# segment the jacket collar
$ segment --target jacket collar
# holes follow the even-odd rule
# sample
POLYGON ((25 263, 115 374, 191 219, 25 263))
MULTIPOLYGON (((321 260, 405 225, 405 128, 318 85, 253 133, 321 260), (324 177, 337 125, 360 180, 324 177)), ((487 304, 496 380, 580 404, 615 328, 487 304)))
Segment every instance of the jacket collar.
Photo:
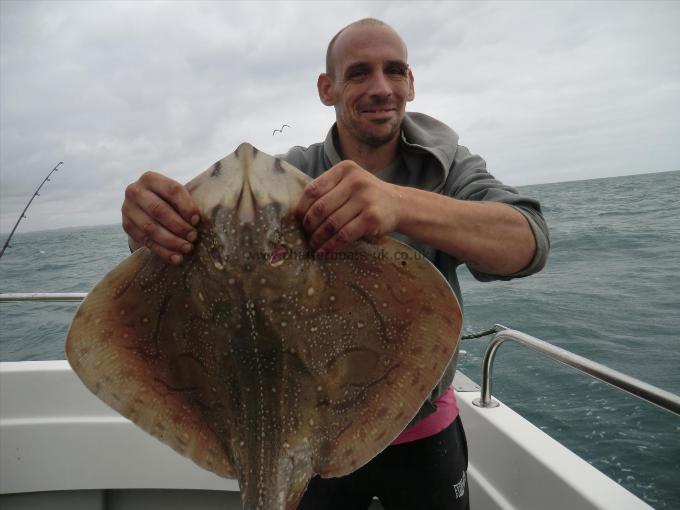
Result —
MULTIPOLYGON (((453 164, 458 146, 458 136, 453 130, 443 123, 425 114, 414 112, 407 112, 402 122, 401 137, 401 147, 407 167, 411 172, 415 168, 428 175, 419 176, 425 185, 425 189, 437 191, 443 186, 453 164), (424 152, 433 157, 427 163, 414 166, 409 162, 424 152)), ((338 163, 342 160, 337 149, 337 123, 334 123, 328 132, 324 144, 324 151, 329 167, 338 163)))

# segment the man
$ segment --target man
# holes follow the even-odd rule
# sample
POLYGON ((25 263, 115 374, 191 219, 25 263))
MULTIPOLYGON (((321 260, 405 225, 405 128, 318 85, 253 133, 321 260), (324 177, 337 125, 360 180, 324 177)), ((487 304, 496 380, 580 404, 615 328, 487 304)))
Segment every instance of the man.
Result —
MULTIPOLYGON (((544 267, 549 245, 548 232, 537 202, 502 184, 486 172, 484 161, 457 144, 458 136, 445 125, 426 115, 405 112, 405 104, 415 98, 414 77, 408 66, 406 45, 393 29, 377 19, 363 19, 344 28, 329 43, 325 70, 316 83, 322 104, 336 108, 336 121, 324 142, 305 148, 293 147, 283 158, 315 178, 305 189, 296 210, 314 250, 320 255, 337 252, 361 237, 390 234, 406 242, 428 257, 450 282, 460 301, 460 290, 454 270, 464 262, 479 280, 506 279, 532 274, 544 267)), ((341 510, 367 509, 373 496, 378 496, 386 509, 468 509, 467 448, 451 385, 456 362, 455 356, 442 379, 406 430, 388 448, 360 470, 340 479, 313 479, 299 507, 304 510, 336 509, 341 510)), ((182 255, 191 252, 199 213, 183 186, 158 174, 148 172, 127 188, 122 221, 133 250, 144 243, 169 263, 181 263, 182 255)))

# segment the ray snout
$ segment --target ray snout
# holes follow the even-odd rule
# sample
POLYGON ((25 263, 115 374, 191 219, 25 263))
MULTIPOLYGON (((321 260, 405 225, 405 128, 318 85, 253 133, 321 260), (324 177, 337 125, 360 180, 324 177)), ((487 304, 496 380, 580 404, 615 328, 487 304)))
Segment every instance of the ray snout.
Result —
POLYGON ((256 205, 255 200, 249 180, 248 176, 244 176, 243 185, 237 204, 238 218, 241 223, 253 223, 255 220, 256 205))
POLYGON ((271 156, 246 143, 242 143, 235 152, 241 166, 243 179, 243 187, 238 205, 239 217, 242 221, 253 221, 256 212, 273 206, 283 215, 295 207, 305 186, 311 179, 298 170, 279 158, 271 156))
POLYGON ((284 215, 295 207, 305 186, 311 179, 298 170, 279 158, 270 156, 247 143, 241 143, 235 152, 214 164, 205 172, 191 182, 187 186, 198 206, 202 210, 204 217, 212 218, 216 210, 236 211, 239 221, 243 223, 253 223, 257 216, 257 212, 273 205, 280 214, 284 215))

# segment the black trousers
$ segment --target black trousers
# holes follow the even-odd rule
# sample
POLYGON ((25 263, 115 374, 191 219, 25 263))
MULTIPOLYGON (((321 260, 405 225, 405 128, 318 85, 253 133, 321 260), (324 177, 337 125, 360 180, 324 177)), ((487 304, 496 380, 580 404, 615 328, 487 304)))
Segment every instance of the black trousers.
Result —
POLYGON ((367 510, 374 496, 378 497, 386 510, 469 510, 469 497, 466 471, 468 462, 467 443, 459 416, 449 427, 436 435, 412 442, 390 446, 362 468, 344 477, 325 479, 318 477, 313 478, 297 510, 367 510))

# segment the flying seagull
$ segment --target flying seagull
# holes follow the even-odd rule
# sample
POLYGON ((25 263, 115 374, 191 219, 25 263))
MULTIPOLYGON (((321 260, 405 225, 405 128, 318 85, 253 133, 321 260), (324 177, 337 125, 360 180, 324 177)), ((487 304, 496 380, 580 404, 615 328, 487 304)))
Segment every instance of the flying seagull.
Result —
POLYGON ((272 136, 274 136, 276 132, 280 132, 283 133, 283 128, 287 127, 290 128, 292 127, 286 124, 283 124, 280 129, 274 129, 272 133, 272 136))

